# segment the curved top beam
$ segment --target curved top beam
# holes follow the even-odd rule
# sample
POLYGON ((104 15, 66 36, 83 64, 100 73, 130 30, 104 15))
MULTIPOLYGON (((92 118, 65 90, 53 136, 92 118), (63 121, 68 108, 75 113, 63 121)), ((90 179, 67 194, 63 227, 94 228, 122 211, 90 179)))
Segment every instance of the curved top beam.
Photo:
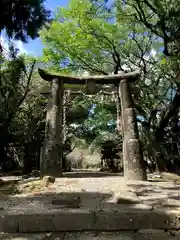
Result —
POLYGON ((95 81, 96 84, 118 84, 121 80, 126 79, 132 82, 136 81, 140 76, 140 70, 138 70, 131 72, 125 73, 127 72, 123 72, 119 74, 115 75, 109 75, 91 76, 85 76, 81 77, 64 75, 57 75, 51 74, 39 68, 38 70, 41 77, 43 79, 47 81, 51 81, 56 78, 62 79, 65 84, 86 84, 88 80, 89 81, 95 81))

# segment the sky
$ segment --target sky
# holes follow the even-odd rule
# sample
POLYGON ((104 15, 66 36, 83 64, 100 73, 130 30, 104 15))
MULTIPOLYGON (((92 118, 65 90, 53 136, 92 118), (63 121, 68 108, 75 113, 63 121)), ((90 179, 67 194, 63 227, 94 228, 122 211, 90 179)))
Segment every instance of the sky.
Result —
MULTIPOLYGON (((39 56, 43 55, 42 54, 43 47, 40 39, 36 39, 34 40, 29 40, 27 44, 23 44, 23 47, 26 53, 28 53, 32 55, 39 56)), ((45 5, 45 7, 53 12, 56 8, 58 6, 62 6, 62 7, 67 5, 68 4, 68 0, 46 0, 45 5)))

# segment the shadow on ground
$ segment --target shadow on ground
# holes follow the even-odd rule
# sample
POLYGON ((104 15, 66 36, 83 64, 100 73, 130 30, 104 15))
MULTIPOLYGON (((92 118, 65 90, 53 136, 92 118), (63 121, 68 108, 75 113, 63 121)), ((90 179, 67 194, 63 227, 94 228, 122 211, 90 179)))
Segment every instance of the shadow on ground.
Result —
POLYGON ((109 172, 87 171, 88 172, 82 171, 75 171, 73 172, 67 172, 63 173, 63 177, 76 178, 96 178, 111 177, 116 177, 123 176, 123 173, 117 173, 109 172))
POLYGON ((160 181, 158 185, 155 184, 156 182, 151 181, 152 184, 146 185, 148 184, 128 184, 129 187, 133 189, 134 193, 139 197, 140 201, 148 205, 152 206, 153 209, 157 209, 162 210, 160 209, 169 210, 176 210, 174 209, 180 210, 180 185, 170 182, 161 182, 160 181))

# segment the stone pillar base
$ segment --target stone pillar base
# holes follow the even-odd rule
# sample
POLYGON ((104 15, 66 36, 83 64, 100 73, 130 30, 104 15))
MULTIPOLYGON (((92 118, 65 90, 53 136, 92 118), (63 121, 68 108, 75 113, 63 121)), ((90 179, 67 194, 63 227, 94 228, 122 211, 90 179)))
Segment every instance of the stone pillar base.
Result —
POLYGON ((137 180, 142 181, 142 180, 146 181, 147 179, 145 168, 145 166, 143 166, 143 160, 142 155, 140 151, 141 151, 140 141, 137 139, 131 139, 126 142, 125 143, 126 146, 124 150, 126 151, 125 155, 126 159, 126 166, 124 169, 124 174, 126 179, 129 180, 137 180))

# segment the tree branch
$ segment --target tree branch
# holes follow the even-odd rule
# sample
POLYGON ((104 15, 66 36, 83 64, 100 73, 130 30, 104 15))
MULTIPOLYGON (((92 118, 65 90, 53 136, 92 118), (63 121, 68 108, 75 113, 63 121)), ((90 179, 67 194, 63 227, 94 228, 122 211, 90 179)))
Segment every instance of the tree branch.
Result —
MULTIPOLYGON (((22 104, 26 97, 28 93, 29 89, 29 85, 31 80, 35 65, 36 61, 35 59, 32 64, 31 68, 27 81, 26 89, 23 96, 22 97, 19 101, 18 103, 18 107, 22 104)), ((24 68, 24 71, 27 77, 27 75, 26 70, 24 68)))

